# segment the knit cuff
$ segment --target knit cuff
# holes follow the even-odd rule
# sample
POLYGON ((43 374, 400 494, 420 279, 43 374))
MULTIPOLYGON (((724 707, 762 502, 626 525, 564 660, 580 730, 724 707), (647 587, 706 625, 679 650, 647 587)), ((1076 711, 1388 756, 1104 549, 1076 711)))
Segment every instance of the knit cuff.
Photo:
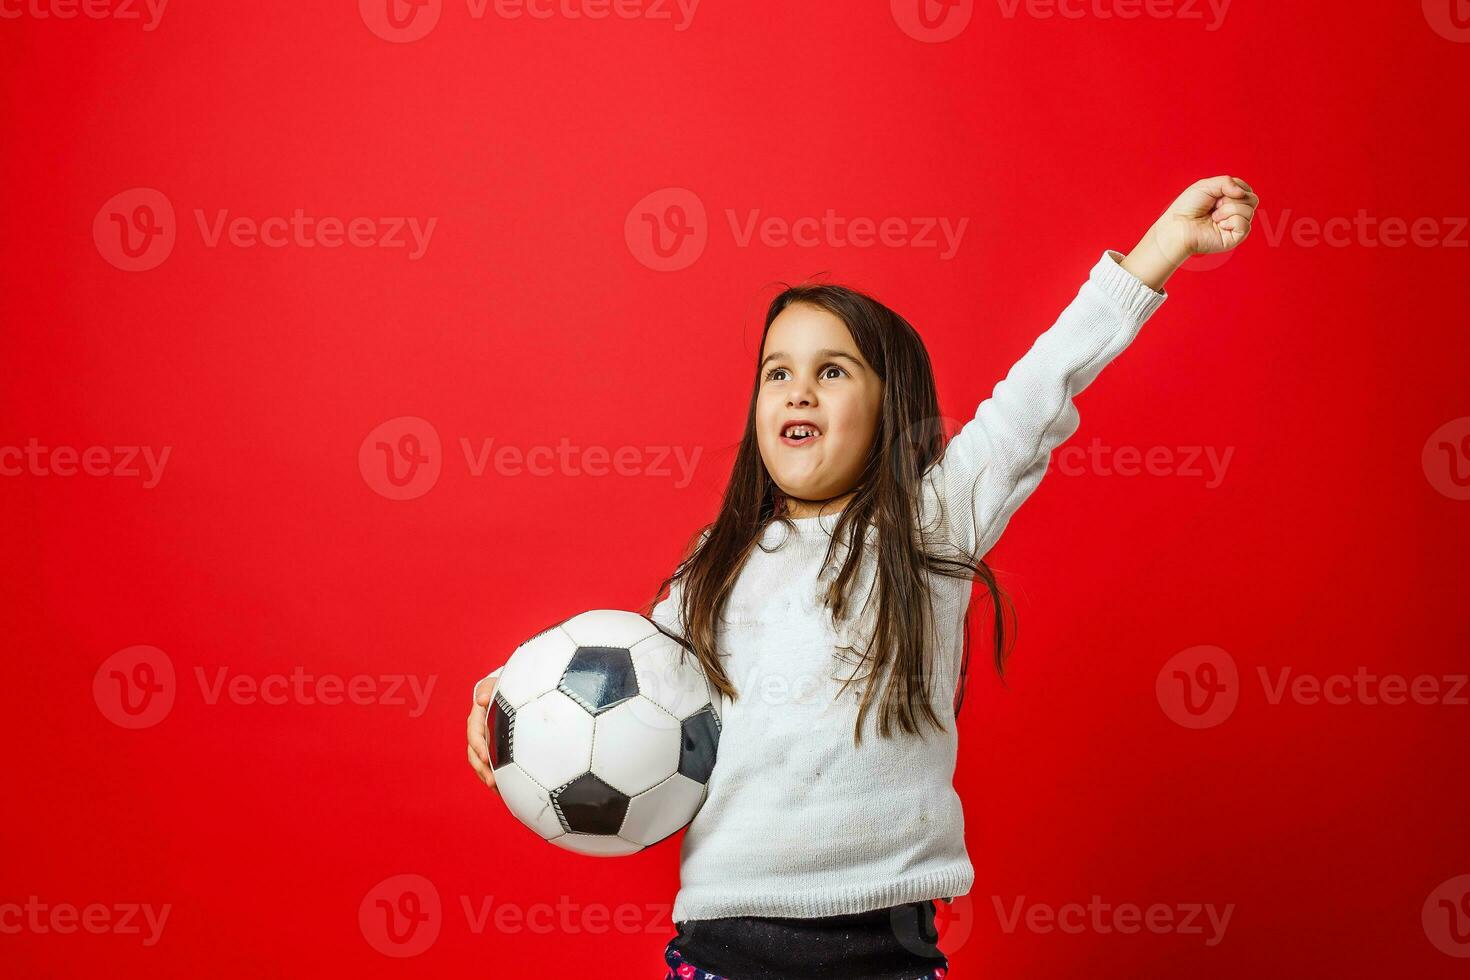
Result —
POLYGON ((1113 300, 1129 318, 1138 321, 1146 320, 1168 297, 1167 291, 1155 291, 1121 266, 1122 254, 1110 249, 1105 251, 1091 271, 1088 278, 1113 300))

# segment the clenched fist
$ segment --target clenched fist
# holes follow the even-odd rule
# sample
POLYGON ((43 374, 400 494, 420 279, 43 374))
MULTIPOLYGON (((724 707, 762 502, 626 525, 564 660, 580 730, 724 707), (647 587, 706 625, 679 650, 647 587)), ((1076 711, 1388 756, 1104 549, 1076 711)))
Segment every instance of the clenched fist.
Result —
POLYGON ((1191 256, 1217 253, 1232 250, 1248 236, 1259 198, 1248 184, 1240 178, 1221 176, 1198 181, 1177 198, 1157 221, 1154 228, 1159 246, 1165 254, 1181 264, 1191 256))
POLYGON ((1197 181, 1182 193, 1155 222, 1122 264, 1125 269, 1156 290, 1191 256, 1225 252, 1235 248, 1247 237, 1260 198, 1243 179, 1230 176, 1218 176, 1197 181))

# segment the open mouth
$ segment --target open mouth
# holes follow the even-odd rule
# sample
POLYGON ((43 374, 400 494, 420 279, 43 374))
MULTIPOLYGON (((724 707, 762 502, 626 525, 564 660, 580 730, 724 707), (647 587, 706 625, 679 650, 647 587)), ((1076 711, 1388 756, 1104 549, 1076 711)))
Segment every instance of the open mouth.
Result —
POLYGON ((808 422, 794 421, 786 424, 781 431, 781 439, 783 443, 793 446, 798 446, 810 444, 821 437, 821 431, 814 425, 808 422))

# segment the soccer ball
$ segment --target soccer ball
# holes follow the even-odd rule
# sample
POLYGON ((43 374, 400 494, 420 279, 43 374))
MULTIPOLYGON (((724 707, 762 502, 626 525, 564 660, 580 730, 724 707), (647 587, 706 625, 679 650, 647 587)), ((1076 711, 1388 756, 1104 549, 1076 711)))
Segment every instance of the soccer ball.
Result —
POLYGON ((519 646, 501 670, 487 716, 490 761, 499 793, 515 817, 545 840, 577 853, 599 856, 626 856, 663 840, 688 824, 705 801, 721 728, 719 692, 711 686, 696 658, 644 616, 617 610, 593 610, 576 616, 539 634, 519 646))

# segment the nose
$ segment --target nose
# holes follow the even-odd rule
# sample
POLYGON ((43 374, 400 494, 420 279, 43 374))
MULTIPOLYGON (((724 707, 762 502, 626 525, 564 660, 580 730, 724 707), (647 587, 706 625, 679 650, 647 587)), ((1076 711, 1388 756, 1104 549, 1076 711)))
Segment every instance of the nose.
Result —
POLYGON ((810 407, 816 404, 815 393, 809 382, 805 380, 800 380, 792 385, 788 391, 787 408, 810 407))

